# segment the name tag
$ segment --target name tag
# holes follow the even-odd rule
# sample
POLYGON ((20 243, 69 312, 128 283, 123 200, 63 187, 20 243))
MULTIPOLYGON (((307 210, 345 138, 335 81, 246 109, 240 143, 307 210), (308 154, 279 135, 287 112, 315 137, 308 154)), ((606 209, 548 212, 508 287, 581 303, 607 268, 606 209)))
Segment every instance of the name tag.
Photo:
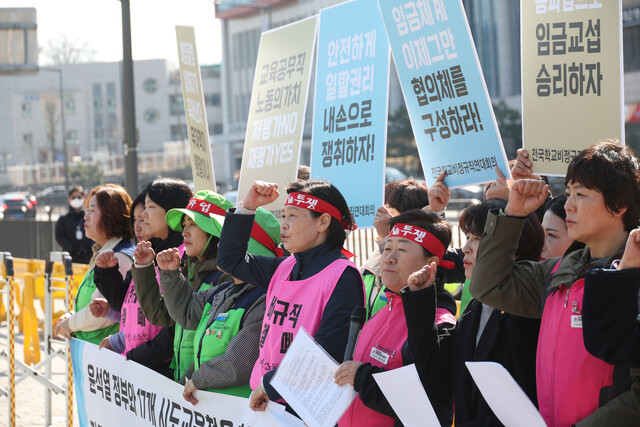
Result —
POLYGON ((571 327, 574 328, 582 328, 582 316, 580 315, 572 315, 571 318, 571 327))
POLYGON ((389 354, 388 354, 377 348, 373 347, 371 350, 370 355, 371 358, 380 362, 385 365, 387 365, 390 357, 389 354))
POLYGON ((215 321, 219 321, 223 322, 227 320, 226 319, 228 315, 228 313, 221 313, 216 317, 215 321))
POLYGON ((83 239, 83 235, 82 231, 78 229, 77 231, 76 229, 76 238, 77 240, 81 240, 83 239))

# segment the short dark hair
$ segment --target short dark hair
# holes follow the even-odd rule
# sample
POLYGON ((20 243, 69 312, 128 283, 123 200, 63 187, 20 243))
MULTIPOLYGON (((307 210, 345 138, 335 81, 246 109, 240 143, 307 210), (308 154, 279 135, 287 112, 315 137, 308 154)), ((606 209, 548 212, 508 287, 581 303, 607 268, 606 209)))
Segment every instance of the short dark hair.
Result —
MULTIPOLYGON (((530 213, 526 218, 515 255, 516 260, 539 261, 544 242, 544 231, 538 218, 535 213, 530 213)), ((496 209, 503 209, 507 206, 507 201, 503 199, 490 199, 479 204, 470 206, 464 209, 460 217, 459 224, 462 231, 477 236, 482 236, 487 218, 490 211, 496 209)))
MULTIPOLYGON (((332 216, 326 243, 333 248, 342 248, 346 239, 346 232, 343 224, 347 226, 351 226, 355 224, 350 210, 346 201, 338 189, 332 184, 326 181, 318 180, 310 180, 301 182, 293 182, 287 189, 287 193, 299 192, 311 195, 320 199, 334 206, 341 213, 341 222, 332 216)), ((314 218, 319 218, 322 214, 311 210, 310 212, 314 218)))
POLYGON ((98 207, 101 213, 101 219, 97 226, 105 235, 108 238, 118 237, 124 239, 129 239, 133 237, 133 229, 130 222, 130 213, 132 200, 123 187, 113 184, 107 184, 93 188, 89 195, 88 200, 95 196, 98 207))
MULTIPOLYGON (((420 209, 411 209, 389 220, 389 224, 390 228, 399 223, 415 226, 425 229, 436 237, 443 245, 445 249, 450 246, 452 234, 451 227, 449 222, 442 218, 437 214, 431 211, 424 211, 420 209)), ((428 257, 434 255, 427 250, 423 248, 428 257)))
POLYGON ((626 206, 627 210, 623 216, 624 227, 627 232, 637 227, 640 217, 640 163, 636 153, 630 147, 621 145, 617 140, 605 140, 597 143, 579 153, 569 164, 565 180, 565 184, 572 182, 579 183, 585 187, 602 193, 607 210, 611 213, 616 213, 626 206))
POLYGON ((552 199, 549 203, 546 209, 547 213, 549 211, 560 218, 564 221, 566 218, 566 212, 564 208, 567 198, 565 195, 561 195, 552 199))
POLYGON ((159 178, 150 183, 146 189, 147 194, 152 201, 167 211, 174 208, 185 208, 192 196, 192 192, 187 183, 181 180, 173 178, 159 178))
POLYGON ((84 191, 83 187, 78 185, 71 188, 68 193, 68 197, 70 197, 76 192, 80 192, 84 197, 84 191))
POLYGON ((407 179, 390 183, 385 186, 385 203, 389 206, 396 209, 401 213, 413 209, 420 209, 429 205, 428 192, 428 188, 425 184, 417 182, 412 179, 407 179))

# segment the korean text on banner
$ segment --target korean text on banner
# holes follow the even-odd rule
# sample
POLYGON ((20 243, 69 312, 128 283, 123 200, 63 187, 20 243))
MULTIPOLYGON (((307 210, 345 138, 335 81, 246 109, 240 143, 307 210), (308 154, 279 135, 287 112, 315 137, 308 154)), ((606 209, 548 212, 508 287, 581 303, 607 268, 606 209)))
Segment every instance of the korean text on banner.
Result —
POLYGON ((571 159, 582 150, 599 140, 609 138, 624 139, 621 0, 569 0, 560 2, 547 0, 529 0, 521 2, 521 9, 523 145, 529 152, 535 174, 564 175, 571 159))
POLYGON ((191 163, 194 183, 196 191, 216 189, 213 165, 209 142, 209 137, 203 88, 197 54, 194 29, 190 27, 176 26, 176 32, 182 90, 188 135, 190 143, 191 163))
POLYGON ((71 346, 74 380, 76 386, 77 407, 80 426, 154 426, 236 426, 253 427, 304 426, 300 420, 283 410, 283 406, 270 402, 266 412, 253 412, 249 407, 248 399, 203 391, 195 392, 199 403, 195 406, 185 400, 182 395, 185 387, 133 361, 127 361, 120 355, 105 349, 101 350, 94 344, 72 339, 71 346))
POLYGON ((311 67, 313 60, 318 17, 314 16, 264 33, 261 37, 256 66, 247 125, 238 192, 240 200, 244 198, 253 182, 257 180, 263 180, 277 183, 279 187, 280 197, 274 202, 264 207, 279 217, 286 198, 286 187, 296 179, 304 126, 311 67))
POLYGON ((311 174, 313 178, 328 180, 338 188, 344 196, 359 227, 372 227, 377 208, 383 204, 384 172, 386 153, 386 140, 389 75, 389 47, 382 18, 374 0, 356 0, 325 9, 320 12, 311 162, 311 174))
POLYGON ((413 0, 399 3, 392 0, 378 0, 386 28, 426 179, 431 183, 444 171, 448 172, 446 182, 449 188, 491 181, 497 177, 494 169, 497 165, 505 176, 510 176, 506 157, 465 13, 462 0, 413 0))

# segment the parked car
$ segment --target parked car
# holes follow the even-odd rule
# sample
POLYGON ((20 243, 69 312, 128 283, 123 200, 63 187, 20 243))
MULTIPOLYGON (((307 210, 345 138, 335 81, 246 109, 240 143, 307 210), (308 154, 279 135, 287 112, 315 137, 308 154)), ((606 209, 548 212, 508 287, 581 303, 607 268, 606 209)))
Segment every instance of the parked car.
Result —
POLYGON ((35 204, 32 203, 28 194, 19 192, 17 193, 8 193, 2 196, 2 204, 0 204, 0 211, 2 211, 3 217, 5 219, 36 218, 36 211, 35 204))
POLYGON ((68 192, 64 185, 54 185, 56 186, 47 187, 37 195, 37 199, 42 206, 67 206, 68 192))

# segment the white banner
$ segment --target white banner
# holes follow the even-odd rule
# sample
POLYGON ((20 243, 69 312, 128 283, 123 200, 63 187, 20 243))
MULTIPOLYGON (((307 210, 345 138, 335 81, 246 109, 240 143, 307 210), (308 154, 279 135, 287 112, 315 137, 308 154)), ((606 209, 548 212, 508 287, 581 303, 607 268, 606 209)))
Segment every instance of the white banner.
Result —
POLYGON ((78 414, 81 427, 134 426, 167 427, 171 426, 190 427, 237 427, 304 426, 301 420, 284 411, 283 406, 270 402, 266 412, 253 412, 249 407, 249 399, 203 391, 195 392, 199 403, 194 407, 183 398, 183 386, 135 362, 126 360, 120 355, 87 342, 71 339, 71 348, 78 414))

